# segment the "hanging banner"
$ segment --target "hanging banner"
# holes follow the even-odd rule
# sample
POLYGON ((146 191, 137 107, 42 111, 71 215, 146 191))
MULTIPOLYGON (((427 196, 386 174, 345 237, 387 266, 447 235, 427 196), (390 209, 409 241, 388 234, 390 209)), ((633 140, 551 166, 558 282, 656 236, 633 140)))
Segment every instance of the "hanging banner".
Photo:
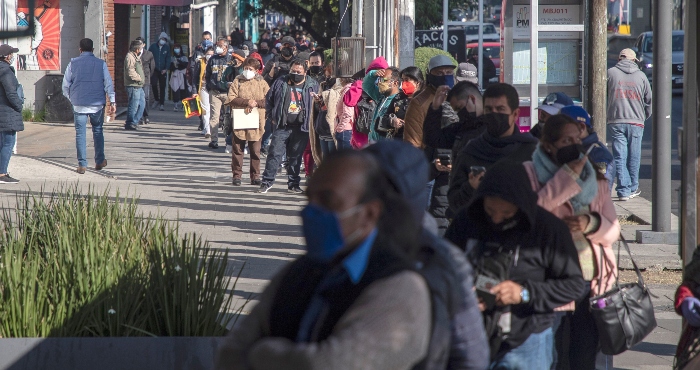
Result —
MULTIPOLYGON (((19 39, 17 48, 21 49, 18 56, 19 70, 46 70, 57 71, 61 69, 60 58, 60 0, 44 0, 43 3, 37 1, 37 6, 34 12, 35 17, 34 24, 35 29, 32 37, 19 39)), ((28 26, 27 16, 28 10, 27 0, 17 0, 17 26, 28 26)))

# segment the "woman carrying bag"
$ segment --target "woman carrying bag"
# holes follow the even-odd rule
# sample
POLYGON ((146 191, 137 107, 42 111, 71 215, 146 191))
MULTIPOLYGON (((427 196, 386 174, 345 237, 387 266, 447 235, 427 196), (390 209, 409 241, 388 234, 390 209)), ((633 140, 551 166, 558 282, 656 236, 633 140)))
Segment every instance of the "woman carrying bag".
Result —
POLYGON ((265 124, 265 97, 269 89, 268 85, 260 74, 261 64, 257 58, 248 57, 242 64, 242 73, 235 78, 229 89, 228 96, 232 109, 245 109, 247 114, 256 108, 259 116, 259 127, 255 129, 235 129, 236 121, 234 127, 232 138, 232 161, 233 185, 238 187, 242 185, 243 158, 246 142, 248 143, 250 158, 250 175, 251 185, 257 186, 261 185, 260 158, 261 143, 265 124))
POLYGON ((570 229, 579 254, 579 260, 583 275, 590 289, 585 289, 586 294, 575 301, 575 307, 566 307, 562 310, 575 310, 568 314, 570 329, 568 341, 557 336, 555 340, 561 343, 569 342, 569 348, 562 348, 557 344, 557 361, 562 365, 568 364, 570 369, 594 369, 596 365, 596 356, 599 350, 598 335, 594 319, 590 312, 589 298, 603 294, 614 286, 617 273, 617 263, 612 246, 619 238, 621 228, 611 199, 607 181, 603 174, 596 170, 583 152, 580 136, 583 124, 575 121, 567 116, 559 114, 549 118, 544 127, 540 143, 533 154, 533 161, 524 163, 534 191, 538 192, 538 204, 566 222, 570 229))

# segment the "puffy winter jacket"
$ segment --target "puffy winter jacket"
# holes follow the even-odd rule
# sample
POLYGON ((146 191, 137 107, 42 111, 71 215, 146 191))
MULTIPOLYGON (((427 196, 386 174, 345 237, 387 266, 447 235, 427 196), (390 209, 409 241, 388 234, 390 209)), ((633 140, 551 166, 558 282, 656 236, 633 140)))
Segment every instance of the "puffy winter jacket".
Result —
POLYGON ((14 73, 14 68, 4 61, 0 61, 0 132, 15 131, 24 131, 24 126, 22 116, 23 101, 18 94, 19 83, 14 73))
MULTIPOLYGON (((270 117, 274 128, 282 127, 286 126, 286 116, 287 108, 285 102, 290 92, 289 78, 278 78, 272 85, 266 96, 266 108, 267 116, 270 117)), ((313 122, 313 99, 310 92, 318 93, 319 86, 315 80, 307 77, 302 85, 302 100, 305 117, 301 128, 303 132, 308 132, 310 123, 313 122)))

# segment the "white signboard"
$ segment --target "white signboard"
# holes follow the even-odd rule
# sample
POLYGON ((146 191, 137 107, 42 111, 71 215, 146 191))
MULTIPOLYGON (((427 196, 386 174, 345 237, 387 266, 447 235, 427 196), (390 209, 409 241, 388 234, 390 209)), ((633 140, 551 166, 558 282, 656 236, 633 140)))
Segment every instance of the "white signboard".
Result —
MULTIPOLYGON (((539 25, 572 25, 581 24, 580 11, 580 6, 576 5, 539 5, 539 25)), ((530 11, 531 7, 528 5, 515 5, 513 8, 513 39, 530 39, 530 11)), ((581 38, 580 32, 542 32, 538 34, 540 39, 577 39, 581 38)))
MULTIPOLYGON (((538 54, 538 80, 540 85, 576 85, 578 82, 578 67, 580 59, 579 54, 579 41, 546 41, 539 43, 538 54)), ((530 42, 513 42, 513 84, 518 85, 530 85, 530 42)))

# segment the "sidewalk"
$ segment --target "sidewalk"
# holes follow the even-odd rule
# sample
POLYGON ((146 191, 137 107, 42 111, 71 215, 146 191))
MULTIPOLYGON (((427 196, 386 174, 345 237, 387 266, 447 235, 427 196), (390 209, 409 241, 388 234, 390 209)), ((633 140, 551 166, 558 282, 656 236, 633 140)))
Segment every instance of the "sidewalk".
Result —
MULTIPOLYGON (((13 157, 10 164, 10 174, 22 181, 19 185, 0 185, 0 201, 4 205, 13 203, 15 192, 25 190, 53 189, 63 184, 77 184, 85 188, 92 185, 96 190, 138 196, 141 212, 148 213, 160 212, 170 219, 179 220, 182 233, 197 232, 215 246, 229 250, 231 273, 234 277, 242 267, 243 271, 234 291, 237 307, 256 296, 281 267, 304 252, 303 241, 298 214, 305 202, 305 197, 286 193, 286 177, 280 175, 269 194, 254 194, 256 187, 249 185, 246 160, 242 187, 235 188, 231 185, 230 154, 225 154, 223 145, 216 151, 207 148, 207 142, 196 129, 199 122, 195 119, 185 120, 181 112, 172 112, 172 102, 164 112, 151 111, 152 123, 139 131, 123 131, 123 120, 112 121, 105 126, 106 156, 110 164, 101 172, 92 171, 94 164, 91 158, 88 172, 82 176, 75 172, 75 132, 73 124, 26 123, 26 130, 18 134, 18 155, 13 157)), ((670 369, 680 330, 681 319, 672 310, 672 300, 676 285, 650 285, 651 290, 659 298, 654 298, 658 327, 643 343, 615 358, 615 367, 621 369, 670 369)), ((679 269, 681 265, 677 255, 678 246, 660 245, 643 245, 631 243, 635 261, 644 269, 679 269)), ((625 215, 633 214, 643 221, 650 221, 651 203, 642 198, 636 198, 626 202, 615 202, 618 214, 625 215)), ((623 236, 632 241, 637 229, 651 227, 624 225, 623 236)), ((628 259, 621 254, 620 268, 631 268, 628 259)), ((93 158, 92 139, 88 138, 88 157, 93 158)), ((242 310, 246 314, 255 302, 251 302, 242 310)))

